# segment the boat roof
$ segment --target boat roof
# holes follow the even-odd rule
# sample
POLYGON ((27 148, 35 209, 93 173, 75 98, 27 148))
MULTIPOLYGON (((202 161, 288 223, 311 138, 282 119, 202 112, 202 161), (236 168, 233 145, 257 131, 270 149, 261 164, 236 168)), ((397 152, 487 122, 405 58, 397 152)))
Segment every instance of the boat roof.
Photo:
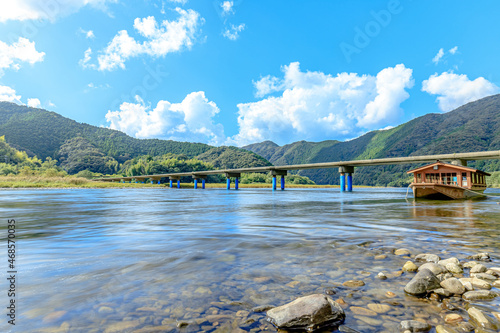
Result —
POLYGON ((485 172, 474 168, 464 166, 456 165, 449 163, 438 161, 437 162, 430 164, 411 170, 407 172, 407 174, 412 173, 414 173, 428 168, 433 167, 436 165, 441 165, 454 168, 458 170, 475 172, 479 174, 482 174, 487 176, 491 176, 491 174, 485 172))

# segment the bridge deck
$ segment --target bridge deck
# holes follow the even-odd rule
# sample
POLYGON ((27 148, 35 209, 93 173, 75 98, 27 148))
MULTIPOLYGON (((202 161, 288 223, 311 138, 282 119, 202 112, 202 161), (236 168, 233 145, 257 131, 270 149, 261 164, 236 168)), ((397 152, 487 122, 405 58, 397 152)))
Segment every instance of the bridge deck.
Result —
POLYGON ((438 160, 442 161, 465 160, 463 161, 475 160, 500 159, 500 151, 486 151, 484 152, 475 152, 447 154, 402 157, 362 160, 345 161, 305 164, 274 166, 234 169, 227 169, 203 171, 176 173, 146 175, 106 178, 94 179, 97 181, 114 181, 126 179, 145 179, 149 178, 156 179, 169 177, 194 176, 204 176, 216 174, 237 173, 269 172, 274 170, 279 171, 306 169, 331 168, 347 166, 352 167, 372 166, 397 164, 428 163, 438 160))

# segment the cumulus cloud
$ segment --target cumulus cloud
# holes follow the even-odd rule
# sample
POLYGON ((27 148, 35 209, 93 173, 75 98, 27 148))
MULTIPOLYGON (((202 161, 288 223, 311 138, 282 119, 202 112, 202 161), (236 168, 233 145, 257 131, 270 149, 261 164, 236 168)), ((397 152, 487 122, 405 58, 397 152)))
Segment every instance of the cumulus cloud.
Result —
POLYGON ((219 109, 215 103, 207 99, 203 91, 189 93, 181 103, 174 103, 164 100, 159 101, 154 109, 147 105, 137 96, 136 99, 137 103, 121 103, 120 110, 114 111, 109 111, 106 115, 106 120, 110 123, 109 128, 119 130, 138 138, 159 138, 182 141, 191 141, 206 142, 211 144, 218 145, 222 143, 224 139, 224 133, 222 124, 215 124, 213 118, 219 113, 219 109))
POLYGON ((450 54, 454 55, 458 50, 458 46, 454 46, 456 47, 451 48, 449 51, 450 54))
POLYGON ((300 140, 346 139, 355 137, 369 130, 382 128, 398 122, 403 113, 400 104, 410 96, 405 89, 413 87, 412 70, 401 64, 381 70, 376 76, 366 75, 359 75, 355 73, 341 73, 334 76, 320 72, 301 72, 298 62, 294 62, 282 68, 284 74, 283 79, 267 76, 254 83, 259 97, 274 91, 281 90, 281 96, 269 96, 257 102, 238 104, 238 115, 239 133, 228 140, 228 143, 240 145, 267 140, 284 143, 300 140))
POLYGON ((432 75, 426 80, 422 81, 422 91, 426 92, 433 95, 439 95, 436 100, 441 111, 446 112, 450 111, 462 105, 482 98, 491 95, 496 94, 500 92, 500 88, 482 77, 477 78, 472 81, 464 74, 460 75, 452 72, 444 72, 439 75, 436 73, 432 75))
POLYGON ((39 99, 37 98, 28 98, 27 102, 27 106, 30 107, 35 108, 39 108, 41 105, 41 103, 39 99))
POLYGON ((165 56, 166 54, 182 50, 184 48, 191 48, 194 42, 198 28, 204 21, 196 11, 176 8, 179 18, 174 21, 165 20, 159 24, 153 16, 142 18, 136 18, 134 21, 134 28, 145 40, 141 42, 130 36, 126 30, 119 31, 103 51, 97 56, 98 64, 90 64, 92 51, 89 49, 85 52, 84 59, 80 61, 80 65, 89 68, 95 68, 101 71, 110 71, 118 68, 125 69, 125 63, 128 59, 142 55, 147 55, 155 57, 165 56))
POLYGON ((21 97, 22 96, 16 95, 16 91, 10 87, 6 86, 1 86, 0 84, 0 101, 14 102, 15 103, 22 104, 21 99, 20 101, 21 97))
POLYGON ((1 41, 0 42, 0 76, 2 76, 4 69, 11 69, 18 70, 21 66, 21 62, 26 62, 32 65, 43 60, 45 53, 36 51, 35 42, 30 42, 27 38, 20 37, 17 42, 14 42, 11 46, 1 41))
POLYGON ((239 37, 239 33, 245 29, 245 24, 242 23, 237 26, 236 26, 232 24, 227 28, 224 30, 223 35, 225 37, 233 41, 237 40, 239 37))
POLYGON ((224 1, 220 4, 222 11, 222 15, 228 15, 234 13, 233 8, 234 4, 233 1, 224 1))
POLYGON ((0 1, 0 22, 5 22, 9 20, 16 20, 20 21, 29 20, 39 20, 46 19, 52 21, 61 16, 67 15, 78 11, 81 7, 88 6, 102 10, 107 11, 107 5, 110 3, 116 3, 118 0, 70 0, 48 1, 26 0, 16 0, 14 1, 0 1))

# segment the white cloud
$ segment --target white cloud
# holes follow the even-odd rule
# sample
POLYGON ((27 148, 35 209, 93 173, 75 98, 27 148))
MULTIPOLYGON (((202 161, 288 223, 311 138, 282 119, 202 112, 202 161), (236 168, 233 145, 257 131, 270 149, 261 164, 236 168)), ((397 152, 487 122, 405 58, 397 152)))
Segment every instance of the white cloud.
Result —
POLYGON ((426 92, 433 95, 439 95, 436 100, 441 111, 446 112, 450 111, 462 105, 500 92, 500 88, 482 77, 477 78, 472 81, 465 74, 459 75, 452 72, 444 72, 439 75, 436 73, 432 75, 426 80, 422 81, 422 91, 426 92))
POLYGON ((81 28, 80 29, 79 27, 78 32, 83 34, 88 39, 94 39, 95 37, 95 35, 93 31, 92 30, 88 30, 88 31, 81 28))
POLYGON ((91 63, 90 62, 92 58, 91 55, 92 55, 92 51, 91 48, 88 48, 84 53, 84 58, 82 59, 80 59, 79 64, 81 67, 87 69, 85 68, 95 69, 96 67, 96 65, 91 63))
POLYGON ((16 95, 16 91, 10 87, 6 86, 1 86, 0 84, 0 101, 5 101, 12 102, 20 104, 23 104, 20 99, 21 99, 21 96, 16 95))
POLYGON ((106 115, 106 119, 110 124, 109 128, 116 129, 138 138, 159 138, 183 141, 192 141, 205 142, 216 145, 221 144, 224 139, 224 133, 222 124, 215 124, 213 118, 219 113, 219 109, 215 103, 207 99, 203 91, 189 93, 181 103, 173 103, 163 100, 159 101, 154 109, 146 105, 138 96, 136 97, 137 103, 121 103, 119 111, 109 111, 106 115))
POLYGON ((41 105, 41 103, 39 99, 37 98, 28 98, 27 102, 27 106, 30 107, 35 108, 39 108, 41 105))
POLYGON ((11 69, 18 70, 21 66, 20 62, 26 62, 32 65, 38 62, 42 62, 45 55, 45 52, 38 52, 35 47, 35 42, 30 42, 27 38, 20 37, 17 42, 10 45, 0 41, 0 76, 2 76, 4 69, 11 69))
POLYGON ((442 47, 431 61, 437 65, 443 56, 444 56, 444 51, 442 47))
POLYGON ((458 48, 458 46, 454 46, 456 47, 451 48, 448 52, 453 55, 457 52, 458 48))
POLYGON ((228 15, 234 13, 233 8, 234 4, 233 1, 223 1, 220 5, 222 9, 222 15, 228 15))
POLYGON ((223 31, 223 36, 229 39, 234 41, 238 39, 239 37, 239 33, 244 30, 245 26, 245 24, 241 24, 237 26, 231 24, 229 28, 226 28, 224 32, 223 31))
POLYGON ((256 90, 255 96, 259 98, 274 92, 280 91, 284 88, 279 78, 272 76, 268 75, 266 76, 261 78, 260 80, 252 82, 256 90))
POLYGON ((116 3, 118 0, 68 0, 48 1, 26 0, 21 0, 9 1, 5 0, 0 2, 0 22, 5 22, 9 20, 17 20, 21 21, 28 20, 41 20, 45 19, 53 21, 58 17, 68 15, 78 11, 81 7, 88 6, 102 10, 106 12, 108 3, 116 3))
POLYGON ((282 88, 282 95, 277 97, 271 96, 256 102, 238 104, 239 114, 238 121, 240 132, 226 142, 239 145, 268 140, 272 140, 279 143, 286 143, 299 140, 317 140, 353 138, 369 130, 382 128, 398 122, 403 112, 399 105, 410 96, 405 89, 413 87, 412 70, 401 64, 381 70, 376 76, 366 75, 359 75, 355 73, 341 73, 334 76, 320 72, 301 72, 298 61, 282 68, 284 75, 282 80, 270 77, 265 77, 254 84, 258 91, 259 96, 282 88))
POLYGON ((190 49, 194 42, 198 28, 204 21, 198 13, 190 9, 186 10, 180 8, 176 8, 177 13, 181 16, 175 21, 170 21, 166 20, 158 24, 153 15, 146 18, 136 18, 134 21, 134 27, 137 32, 147 40, 141 42, 130 36, 126 30, 119 31, 107 46, 97 57, 98 65, 90 65, 90 58, 91 50, 89 49, 85 52, 84 59, 79 63, 83 66, 96 68, 101 71, 110 71, 118 68, 125 69, 125 60, 142 55, 147 55, 155 57, 165 56, 166 54, 182 50, 184 47, 190 49))
POLYGON ((167 0, 170 2, 184 5, 185 4, 189 1, 187 0, 167 0))

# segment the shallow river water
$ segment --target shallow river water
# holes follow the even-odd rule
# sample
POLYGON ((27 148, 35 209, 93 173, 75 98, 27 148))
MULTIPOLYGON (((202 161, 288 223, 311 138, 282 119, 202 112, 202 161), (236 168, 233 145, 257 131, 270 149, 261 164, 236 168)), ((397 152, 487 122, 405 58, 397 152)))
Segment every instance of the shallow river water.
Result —
MULTIPOLYGON (((420 299, 406 295, 402 289, 415 273, 401 273, 401 268, 410 258, 393 254, 395 249, 406 248, 414 255, 421 253, 434 253, 445 259, 453 256, 465 261, 466 256, 480 252, 490 252, 492 262, 486 264, 500 267, 500 206, 497 199, 477 201, 405 201, 406 189, 356 189, 351 193, 339 193, 338 189, 290 189, 274 192, 269 189, 205 190, 143 189, 0 190, 2 261, 2 275, 7 271, 7 219, 16 219, 17 314, 15 327, 8 324, 5 309, 0 318, 0 332, 242 332, 277 331, 265 318, 265 312, 252 312, 256 306, 285 304, 301 296, 329 291, 334 299, 344 299, 346 316, 345 325, 361 332, 396 332, 400 321, 421 318, 434 325, 442 324, 446 313, 435 300, 420 299), (350 311, 351 306, 363 307, 371 303, 388 304, 392 309, 383 315, 366 316, 350 311), (353 289, 342 286, 343 282, 354 279, 364 281, 365 286, 353 289), (383 271, 389 278, 382 281, 375 276, 383 271), (392 298, 385 295, 389 291, 395 294, 392 298)), ((492 301, 478 304, 488 311, 500 311, 500 296, 492 301)), ((5 290, 8 286, 4 279, 0 304, 4 310, 8 300, 5 290)))

